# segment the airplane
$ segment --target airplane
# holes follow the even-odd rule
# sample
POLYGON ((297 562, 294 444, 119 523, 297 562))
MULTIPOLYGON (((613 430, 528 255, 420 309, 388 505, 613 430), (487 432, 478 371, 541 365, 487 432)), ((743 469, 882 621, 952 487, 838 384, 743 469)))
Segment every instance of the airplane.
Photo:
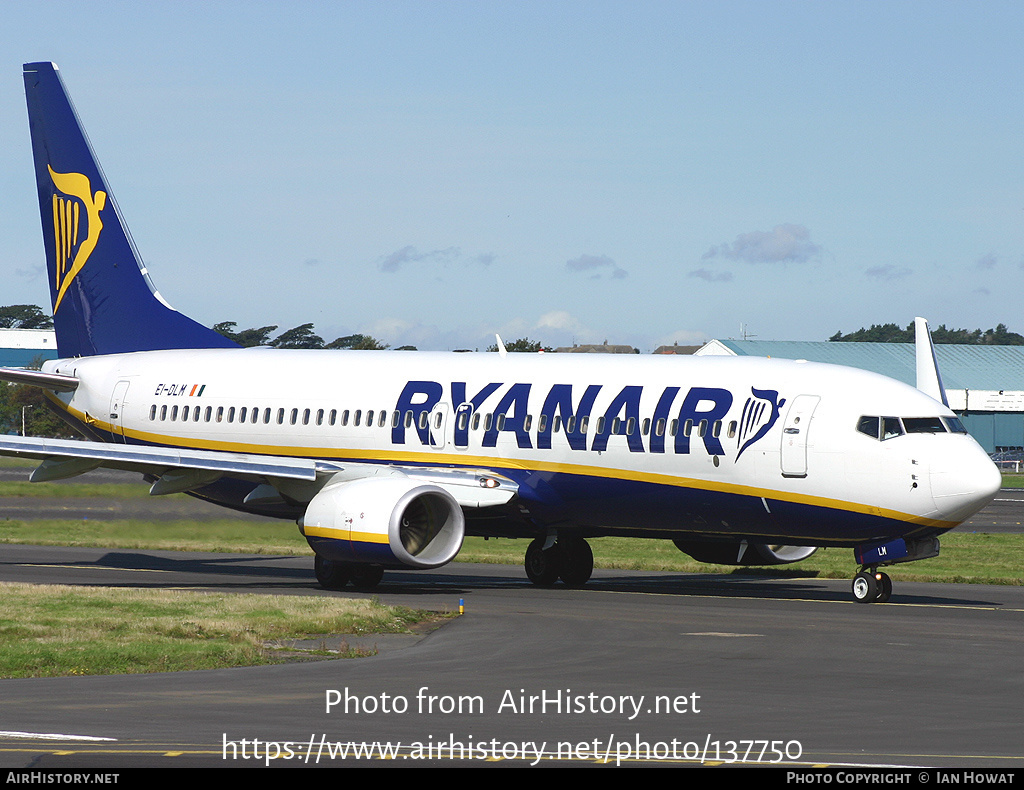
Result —
POLYGON ((156 289, 137 250, 54 63, 40 62, 23 66, 33 153, 59 359, 46 362, 41 371, 2 370, 0 379, 42 388, 50 406, 86 437, 84 441, 11 436, 0 438, 0 454, 38 459, 31 481, 62 479, 103 467, 141 472, 153 496, 182 492, 232 509, 295 521, 313 551, 315 578, 324 589, 373 589, 386 570, 442 567, 456 556, 466 535, 528 539, 524 570, 535 585, 585 586, 594 568, 589 538, 616 536, 666 539, 698 561, 736 565, 781 564, 803 560, 822 546, 854 549, 853 598, 864 603, 889 601, 893 582, 880 568, 937 555, 940 537, 989 503, 1001 485, 998 470, 947 405, 926 321, 917 319, 917 388, 866 371, 797 360, 719 357, 567 355, 506 353, 469 353, 246 349, 173 309, 156 289))

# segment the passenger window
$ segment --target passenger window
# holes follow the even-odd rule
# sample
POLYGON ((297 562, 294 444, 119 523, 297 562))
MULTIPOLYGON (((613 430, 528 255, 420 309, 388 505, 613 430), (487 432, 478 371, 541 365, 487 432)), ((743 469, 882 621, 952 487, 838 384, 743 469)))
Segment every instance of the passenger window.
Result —
POLYGON ((385 427, 387 420, 387 413, 385 410, 381 410, 379 414, 378 421, 378 427, 385 427))

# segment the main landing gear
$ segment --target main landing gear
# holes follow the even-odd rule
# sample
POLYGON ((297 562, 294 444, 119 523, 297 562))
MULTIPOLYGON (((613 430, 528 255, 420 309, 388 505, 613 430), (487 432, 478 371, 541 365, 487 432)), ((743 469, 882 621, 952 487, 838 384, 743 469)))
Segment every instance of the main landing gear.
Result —
POLYGON ((375 565, 348 563, 341 563, 326 559, 317 553, 314 563, 315 574, 318 582, 325 590, 342 590, 350 581, 356 590, 363 591, 369 591, 373 589, 380 583, 384 572, 383 567, 375 565))
POLYGON ((549 539, 537 538, 530 543, 525 556, 525 570, 530 581, 537 586, 550 587, 560 578, 566 586, 575 588, 584 587, 593 572, 593 553, 586 540, 572 536, 562 536, 552 543, 549 539))
POLYGON ((852 590, 855 600, 862 603, 884 603, 889 600, 892 592, 892 582, 889 576, 883 572, 878 571, 875 567, 865 567, 853 577, 852 590))

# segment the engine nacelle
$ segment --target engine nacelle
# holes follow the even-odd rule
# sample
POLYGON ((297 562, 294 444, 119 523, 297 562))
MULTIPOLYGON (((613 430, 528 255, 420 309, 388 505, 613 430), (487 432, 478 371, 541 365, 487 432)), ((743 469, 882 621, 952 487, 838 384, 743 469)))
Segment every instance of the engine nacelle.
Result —
POLYGON ((745 541, 719 542, 677 540, 673 541, 677 548, 699 562, 716 564, 744 566, 788 564, 808 558, 816 551, 816 547, 806 546, 791 546, 762 544, 745 541))
POLYGON ((465 519, 461 508, 452 495, 440 487, 396 476, 368 478, 330 484, 315 495, 307 507, 300 528, 308 543, 319 556, 334 562, 378 564, 385 567, 420 569, 439 567, 451 561, 461 548, 465 530, 465 519))

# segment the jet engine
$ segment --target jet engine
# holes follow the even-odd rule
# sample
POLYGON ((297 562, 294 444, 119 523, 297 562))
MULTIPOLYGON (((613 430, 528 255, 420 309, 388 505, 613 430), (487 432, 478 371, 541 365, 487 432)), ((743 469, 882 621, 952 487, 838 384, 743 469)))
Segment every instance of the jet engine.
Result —
POLYGON ((789 546, 774 544, 770 545, 751 542, 745 540, 725 542, 695 541, 676 539, 674 543, 680 550, 700 562, 716 564, 745 566, 756 565, 773 565, 793 563, 808 558, 816 551, 816 547, 804 546, 789 546))
POLYGON ((300 530, 318 556, 333 562, 375 564, 383 567, 422 569, 438 567, 450 562, 461 548, 465 530, 463 511, 452 495, 439 486, 395 476, 360 479, 330 484, 314 496, 301 519, 300 530))

